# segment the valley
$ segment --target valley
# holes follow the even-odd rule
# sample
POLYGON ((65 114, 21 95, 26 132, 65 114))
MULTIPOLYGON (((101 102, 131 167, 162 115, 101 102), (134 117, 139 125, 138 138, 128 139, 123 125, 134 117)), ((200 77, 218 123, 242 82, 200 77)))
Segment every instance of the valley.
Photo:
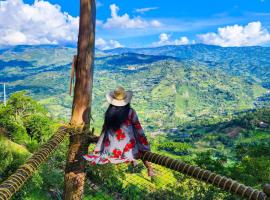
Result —
MULTIPOLYGON (((132 49, 121 48, 103 51, 96 50, 92 111, 93 119, 91 123, 96 129, 95 133, 99 135, 103 122, 103 115, 108 105, 105 98, 105 94, 119 85, 134 92, 132 106, 137 111, 142 125, 151 143, 152 151, 188 162, 230 177, 259 189, 269 179, 270 109, 270 100, 269 96, 270 84, 270 48, 266 47, 223 48, 221 47, 197 44, 198 45, 168 46, 154 48, 132 49), (259 180, 256 176, 260 168, 259 180)), ((52 134, 54 128, 60 124, 68 122, 71 110, 72 98, 69 94, 69 82, 72 56, 76 53, 76 49, 72 47, 67 47, 43 45, 44 46, 19 46, 0 50, 0 82, 5 82, 8 95, 12 100, 6 109, 0 102, 0 125, 0 145, 11 145, 13 150, 2 155, 8 155, 10 159, 5 163, 0 171, 0 180, 9 174, 30 154, 52 134), (12 114, 17 104, 21 106, 21 102, 29 107, 30 117, 22 115, 18 118, 12 114), (23 89, 26 93, 20 93, 23 89)), ((165 169, 156 167, 160 174, 164 174, 151 183, 157 197, 161 188, 165 175, 172 178, 164 190, 167 195, 171 194, 169 188, 180 178, 185 184, 175 186, 182 192, 179 197, 184 198, 188 196, 197 199, 196 195, 191 193, 186 187, 197 188, 202 199, 209 199, 206 195, 215 196, 219 199, 237 199, 236 197, 221 192, 178 174, 173 174, 165 169)), ((66 141, 49 162, 52 166, 52 175, 48 176, 49 167, 45 165, 29 184, 34 185, 31 189, 33 197, 42 185, 48 191, 50 187, 60 191, 63 183, 62 177, 66 146, 66 141), (60 178, 55 181, 54 176, 60 178)), ((128 168, 121 169, 111 167, 98 169, 104 172, 103 177, 107 178, 104 187, 112 192, 115 187, 111 182, 116 181, 120 190, 126 195, 139 195, 143 188, 131 186, 125 182, 131 178, 135 181, 151 184, 147 179, 145 170, 140 164, 141 170, 137 173, 131 175, 128 168), (119 174, 126 177, 124 182, 119 179, 119 174), (108 173, 113 168, 114 174, 108 173)), ((98 183, 99 176, 91 166, 88 172, 98 183)), ((91 191, 87 191, 86 199, 97 195, 91 191)), ((18 199, 24 199, 27 192, 18 194, 18 199)), ((46 192, 43 191, 44 196, 46 200, 46 192)), ((0 90, 1 100, 3 95, 0 90)), ((107 194, 101 193, 103 197, 107 194)))

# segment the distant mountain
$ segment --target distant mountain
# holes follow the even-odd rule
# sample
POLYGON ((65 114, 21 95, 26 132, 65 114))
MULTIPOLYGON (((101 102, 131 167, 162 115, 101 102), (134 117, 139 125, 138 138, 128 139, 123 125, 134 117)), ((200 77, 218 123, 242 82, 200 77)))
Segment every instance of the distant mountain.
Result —
POLYGON ((147 55, 158 55, 174 57, 191 63, 194 62, 198 62, 202 65, 206 66, 210 68, 216 68, 224 70, 228 73, 235 75, 239 75, 248 77, 257 78, 261 80, 264 87, 270 88, 270 47, 261 47, 257 46, 251 47, 226 47, 226 48, 217 46, 200 44, 193 45, 167 46, 158 47, 154 48, 140 48, 136 49, 124 48, 120 48, 109 50, 103 51, 106 53, 112 55, 117 55, 125 53, 137 53, 147 55))
MULTIPOLYGON (((188 45, 186 46, 167 46, 155 48, 133 49, 118 49, 103 51, 96 49, 96 56, 94 70, 94 78, 91 127, 95 127, 95 134, 99 134, 103 123, 104 113, 108 106, 104 95, 109 91, 120 85, 134 93, 131 105, 136 111, 151 145, 151 151, 190 163, 230 177, 247 185, 258 187, 269 180, 269 170, 270 118, 269 109, 260 108, 270 106, 269 73, 269 48, 256 47, 234 48, 224 48, 215 46, 199 45, 188 45)), ((0 50, 0 82, 7 82, 6 89, 8 95, 14 92, 22 90, 27 90, 31 96, 47 107, 52 115, 61 119, 56 121, 66 122, 70 117, 72 98, 69 94, 70 75, 72 58, 76 53, 77 49, 73 47, 65 47, 46 45, 39 46, 18 46, 0 50)), ((35 109, 31 106, 27 109, 27 113, 19 115, 15 112, 5 118, 7 111, 1 103, 2 113, 0 132, 0 150, 4 159, 0 160, 0 180, 6 177, 20 165, 37 147, 39 140, 43 141, 52 133, 50 119, 44 117, 48 113, 39 108, 35 109), (24 137, 22 142, 25 146, 17 144, 11 140, 24 133, 30 138, 27 143, 24 137)), ((234 198, 211 188, 206 187, 160 167, 156 169, 159 178, 151 183, 151 188, 144 187, 145 199, 158 197, 165 192, 168 197, 176 194, 176 199, 198 198, 210 199, 213 195, 217 199, 230 199, 234 198), (167 179, 169 174, 172 179, 167 183, 161 184, 160 180, 167 179), (196 188, 196 196, 190 193, 190 187, 196 188), (180 191, 179 195, 171 191, 180 191), (178 180, 182 180, 181 184, 177 184, 178 180)), ((64 144, 56 153, 47 166, 42 167, 34 180, 27 189, 18 194, 21 199, 34 199, 49 198, 50 194, 42 191, 49 191, 54 186, 55 191, 61 189, 63 153, 66 149, 64 144), (28 197, 32 190, 34 195, 28 197)), ((128 170, 114 170, 111 166, 102 173, 93 173, 95 180, 106 177, 107 182, 101 185, 102 190, 96 195, 89 191, 93 196, 88 197, 107 198, 111 195, 104 195, 103 191, 115 192, 124 194, 123 198, 128 198, 130 194, 141 197, 141 188, 126 184, 130 177, 138 183, 150 184, 144 169, 140 168, 135 174, 128 170), (109 184, 117 180, 121 180, 117 186, 109 184), (107 170, 115 173, 107 178, 107 170)), ((0 102, 3 98, 2 87, 0 84, 0 102)), ((24 102, 16 101, 19 107, 24 102)), ((18 94, 15 100, 23 96, 18 94)), ((8 108, 15 105, 8 104, 8 108)))
POLYGON ((152 55, 148 55, 135 53, 122 53, 124 54, 112 55, 106 55, 102 57, 97 58, 96 61, 102 61, 106 63, 106 65, 110 66, 111 65, 115 66, 130 65, 134 65, 147 64, 160 61, 163 60, 172 60, 179 61, 180 59, 174 57, 168 56, 157 55, 159 56, 152 55))
POLYGON ((258 52, 265 52, 266 54, 270 51, 270 47, 250 46, 252 47, 223 47, 211 45, 199 44, 195 44, 191 45, 170 45, 157 47, 145 48, 117 48, 108 50, 104 50, 104 52, 111 55, 127 53, 136 53, 148 55, 163 55, 180 58, 183 59, 188 59, 192 58, 201 59, 207 60, 211 58, 223 56, 224 57, 235 55, 235 53, 242 53, 241 57, 242 56, 250 55, 250 53, 255 51, 258 52), (209 54, 209 51, 213 53, 212 57, 209 57, 202 54, 209 54), (222 55, 220 54, 225 52, 229 53, 228 54, 222 55))
POLYGON ((207 52, 211 50, 213 51, 213 50, 221 48, 222 47, 217 46, 200 44, 196 44, 192 45, 170 45, 157 47, 145 48, 119 48, 108 50, 104 50, 105 53, 110 54, 115 54, 132 53, 136 53, 150 55, 164 55, 181 58, 181 59, 185 59, 190 58, 190 57, 196 55, 194 54, 199 54, 207 52))
MULTIPOLYGON (((142 120, 148 121, 151 127, 167 126, 172 127, 176 124, 182 123, 186 121, 220 117, 224 119, 234 113, 267 105, 269 101, 270 59, 270 48, 256 47, 234 48, 224 48, 216 46, 200 45, 187 45, 185 46, 167 46, 154 48, 132 49, 123 48, 103 51, 96 50, 93 109, 96 124, 101 123, 103 113, 106 106, 104 96, 108 90, 112 89, 118 85, 122 85, 134 91, 134 100, 133 105, 142 115, 142 120)), ((68 94, 70 70, 72 58, 76 53, 76 48, 45 45, 39 46, 21 46, 9 48, 0 51, 0 82, 7 82, 7 93, 23 90, 28 90, 32 96, 48 107, 55 116, 66 118, 70 115, 70 110, 72 98, 68 94)))

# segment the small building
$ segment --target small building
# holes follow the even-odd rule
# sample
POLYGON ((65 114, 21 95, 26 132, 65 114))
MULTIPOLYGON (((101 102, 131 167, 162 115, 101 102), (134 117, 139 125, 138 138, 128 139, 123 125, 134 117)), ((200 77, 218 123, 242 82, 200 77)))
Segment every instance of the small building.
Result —
POLYGON ((268 128, 269 126, 269 124, 265 122, 261 121, 259 123, 259 127, 262 128, 268 128))

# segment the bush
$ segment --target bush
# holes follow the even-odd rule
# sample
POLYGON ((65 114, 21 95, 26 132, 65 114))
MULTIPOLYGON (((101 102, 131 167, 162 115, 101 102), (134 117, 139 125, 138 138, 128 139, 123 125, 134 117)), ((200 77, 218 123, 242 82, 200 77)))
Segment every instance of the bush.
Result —
POLYGON ((186 143, 176 142, 164 142, 160 144, 158 144, 158 150, 164 150, 177 155, 185 155, 189 154, 189 150, 191 147, 190 145, 186 143))
POLYGON ((36 140, 39 143, 44 143, 53 133, 53 124, 51 119, 41 114, 34 114, 26 118, 26 119, 24 124, 28 133, 32 140, 36 140))

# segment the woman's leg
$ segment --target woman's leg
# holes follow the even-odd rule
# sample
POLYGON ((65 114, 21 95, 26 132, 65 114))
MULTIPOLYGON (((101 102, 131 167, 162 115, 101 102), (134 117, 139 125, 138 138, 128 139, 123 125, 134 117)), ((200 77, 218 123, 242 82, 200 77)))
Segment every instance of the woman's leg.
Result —
POLYGON ((147 161, 143 161, 144 164, 148 170, 148 176, 153 176, 154 174, 153 169, 151 163, 147 161))
MULTIPOLYGON (((145 159, 143 162, 148 171, 148 176, 153 176, 154 174, 152 166, 150 162, 149 161, 145 161, 145 159)), ((139 151, 138 155, 137 155, 136 159, 141 159, 141 154, 143 153, 139 151)))

